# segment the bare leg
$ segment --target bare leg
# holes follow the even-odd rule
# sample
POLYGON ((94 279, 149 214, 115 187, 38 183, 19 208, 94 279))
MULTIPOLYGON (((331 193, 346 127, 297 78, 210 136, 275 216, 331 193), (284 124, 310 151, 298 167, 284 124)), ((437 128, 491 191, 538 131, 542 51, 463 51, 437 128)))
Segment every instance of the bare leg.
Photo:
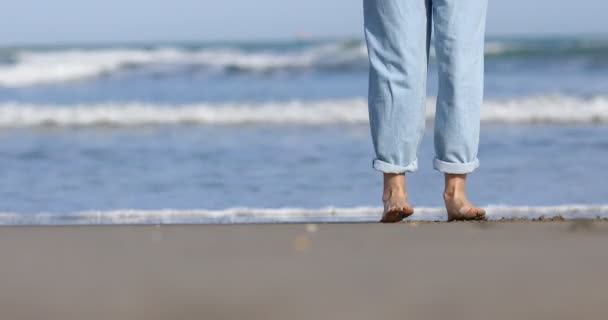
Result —
POLYGON ((413 214, 413 208, 408 204, 405 179, 405 174, 398 174, 384 173, 384 190, 382 199, 384 203, 384 213, 381 222, 386 223, 392 223, 399 222, 413 214))
POLYGON ((452 221, 485 220, 485 210, 477 207, 468 201, 466 194, 466 174, 445 174, 445 187, 444 196, 445 204, 448 214, 448 221, 452 221))

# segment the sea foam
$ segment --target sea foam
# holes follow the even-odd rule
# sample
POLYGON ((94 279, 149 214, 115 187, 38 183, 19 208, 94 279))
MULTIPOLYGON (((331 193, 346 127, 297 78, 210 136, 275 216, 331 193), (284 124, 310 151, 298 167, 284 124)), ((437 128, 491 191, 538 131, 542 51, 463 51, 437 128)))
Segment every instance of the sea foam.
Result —
POLYGON ((236 48, 209 48, 192 50, 176 47, 170 47, 150 49, 126 48, 122 49, 76 49, 45 51, 31 51, 25 50, 14 53, 13 63, 0 65, 0 86, 9 87, 21 87, 40 84, 49 84, 93 78, 131 68, 141 68, 162 65, 193 66, 204 67, 214 70, 252 72, 265 72, 281 70, 320 68, 330 68, 346 66, 364 66, 368 57, 362 44, 350 47, 339 43, 330 43, 287 52, 279 52, 268 50, 249 51, 236 48))
MULTIPOLYGON (((186 46, 157 46, 148 48, 135 46, 98 48, 77 48, 34 49, 23 48, 0 51, 0 87, 22 87, 41 84, 51 84, 95 78, 109 74, 113 74, 131 68, 154 68, 158 66, 195 66, 199 69, 206 69, 232 72, 236 71, 257 73, 262 72, 285 71, 316 69, 350 69, 367 67, 367 50, 363 40, 325 41, 289 48, 290 42, 279 44, 259 44, 252 49, 242 44, 190 48, 186 46)), ((538 57, 580 55, 590 57, 594 62, 608 53, 608 40, 521 41, 493 40, 486 43, 485 52, 488 57, 516 56, 525 58, 529 56, 538 57)))
MULTIPOLYGON (((377 222, 382 212, 381 208, 373 207, 336 208, 330 207, 315 209, 291 208, 249 208, 244 207, 218 210, 133 210, 91 211, 68 213, 48 213, 34 214, 0 213, 0 225, 73 225, 118 224, 222 224, 285 223, 356 223, 377 222)), ((534 207, 524 206, 486 206, 488 220, 517 219, 533 219, 561 217, 565 219, 608 219, 608 205, 574 205, 567 205, 534 207)), ((421 207, 416 209, 416 214, 409 218, 410 221, 446 221, 445 209, 437 207, 421 207)))
MULTIPOLYGON (((51 126, 59 127, 116 126, 120 127, 162 125, 306 125, 318 126, 338 124, 368 124, 367 102, 365 97, 339 100, 304 101, 296 100, 281 102, 249 103, 199 103, 179 105, 170 105, 139 103, 110 103, 71 105, 43 105, 19 103, 0 103, 0 128, 51 126)), ((487 100, 481 110, 481 121, 487 123, 524 123, 528 124, 543 123, 578 124, 608 123, 608 97, 581 98, 565 96, 541 96, 504 100, 487 100)), ((434 117, 434 99, 430 98, 426 109, 428 121, 434 117)))

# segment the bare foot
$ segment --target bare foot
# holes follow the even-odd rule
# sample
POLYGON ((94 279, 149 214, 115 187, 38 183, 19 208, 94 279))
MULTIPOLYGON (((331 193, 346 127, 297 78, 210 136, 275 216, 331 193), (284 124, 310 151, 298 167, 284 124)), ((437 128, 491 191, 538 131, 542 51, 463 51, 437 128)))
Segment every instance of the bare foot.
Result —
POLYGON ((466 194, 466 175, 462 174, 445 174, 445 183, 444 200, 448 215, 448 221, 460 221, 481 220, 485 220, 485 210, 477 207, 468 201, 466 194))
POLYGON ((396 191, 388 193, 390 194, 386 197, 383 197, 384 207, 384 211, 383 216, 381 220, 382 223, 393 223, 400 222, 414 213, 413 208, 409 204, 407 200, 407 196, 403 192, 396 191))
POLYGON ((384 209, 383 216, 381 220, 382 223, 394 223, 399 222, 413 214, 414 212, 413 208, 409 205, 407 198, 407 194, 405 191, 405 179, 403 175, 385 174, 384 183, 384 190, 383 197, 384 209))
POLYGON ((482 220, 486 220, 485 214, 486 214, 485 210, 477 207, 470 203, 465 197, 461 198, 457 198, 449 196, 444 196, 446 209, 448 214, 448 221, 461 221, 482 220))

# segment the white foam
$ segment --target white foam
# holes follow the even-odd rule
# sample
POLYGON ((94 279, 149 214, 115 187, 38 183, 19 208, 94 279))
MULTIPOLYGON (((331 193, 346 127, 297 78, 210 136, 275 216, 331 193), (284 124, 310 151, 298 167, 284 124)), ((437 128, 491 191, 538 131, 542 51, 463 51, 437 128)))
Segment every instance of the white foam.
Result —
MULTIPOLYGON (((0 65, 0 86, 9 87, 21 87, 42 84, 52 84, 94 78, 107 74, 111 74, 129 67, 142 67, 158 65, 193 65, 223 70, 227 69, 251 72, 264 72, 276 70, 307 69, 307 68, 362 67, 367 66, 367 50, 364 42, 346 43, 342 41, 336 41, 283 52, 262 49, 252 50, 245 50, 232 47, 219 47, 190 50, 178 47, 163 47, 151 49, 135 48, 70 49, 50 50, 20 50, 12 54, 13 63, 0 65)), ((486 46, 486 53, 490 55, 498 55, 517 49, 512 45, 500 42, 489 42, 486 46)))
POLYGON ((516 46, 513 44, 503 43, 505 42, 490 41, 485 44, 485 54, 488 55, 498 55, 510 52, 516 50, 516 46))
POLYGON ((363 99, 353 99, 349 100, 309 102, 294 101, 281 103, 245 104, 222 104, 158 105, 150 105, 137 103, 117 104, 82 105, 69 107, 61 106, 48 106, 16 104, 0 104, 0 127, 16 127, 50 125, 57 126, 95 126, 102 125, 125 126, 152 125, 199 124, 220 125, 263 124, 288 124, 321 125, 333 123, 359 123, 367 121, 367 113, 363 99))
POLYGON ((90 50, 78 49, 47 51, 21 51, 16 53, 14 58, 15 64, 0 65, 0 86, 11 87, 20 87, 41 84, 50 84, 92 78, 118 71, 127 67, 157 65, 193 65, 223 69, 235 69, 254 72, 261 72, 282 69, 290 69, 339 66, 346 64, 360 64, 366 60, 366 53, 361 46, 346 48, 339 43, 314 46, 298 51, 280 53, 268 51, 247 51, 231 48, 210 48, 194 50, 188 50, 170 47, 153 49, 100 49, 90 50))
POLYGON ((481 120, 487 122, 526 123, 564 123, 568 124, 579 123, 608 123, 608 97, 600 96, 585 99, 581 98, 555 95, 544 96, 494 101, 486 101, 481 111, 481 120))
MULTIPOLYGON (((334 223, 357 222, 377 222, 380 218, 382 209, 373 207, 334 208, 328 207, 319 209, 285 208, 266 209, 262 208, 232 208, 221 210, 153 210, 147 211, 139 210, 91 211, 62 214, 51 214, 45 213, 35 214, 0 213, 0 225, 79 225, 102 224, 191 224, 274 223, 334 223)), ((528 219, 551 218, 560 216, 566 219, 608 219, 608 205, 563 205, 557 206, 530 207, 526 206, 486 206, 488 220, 515 219, 528 219)), ((446 221, 445 209, 428 207, 426 208, 416 208, 416 213, 407 220, 413 221, 446 221)))
MULTIPOLYGON (((354 98, 341 100, 272 102, 262 103, 232 103, 210 104, 203 103, 180 105, 160 105, 141 103, 111 103, 74 105, 70 106, 25 104, 21 103, 0 103, 0 128, 47 126, 67 127, 72 126, 119 126, 174 125, 186 124, 195 125, 249 125, 286 124, 310 125, 351 124, 366 124, 368 120, 367 102, 365 98, 354 98)), ((586 99, 563 96, 544 96, 505 100, 486 101, 481 112, 482 122, 507 123, 558 123, 571 124, 608 123, 608 97, 598 97, 586 99)), ((426 116, 430 120, 434 115, 434 99, 429 99, 426 116)))
POLYGON ((174 60, 178 58, 176 50, 159 50, 152 52, 146 52, 142 50, 108 50, 93 51, 76 50, 40 52, 32 52, 28 51, 17 53, 14 64, 0 66, 0 85, 8 87, 18 87, 39 84, 61 82, 99 76, 105 73, 113 72, 127 65, 143 64, 158 61, 174 60))

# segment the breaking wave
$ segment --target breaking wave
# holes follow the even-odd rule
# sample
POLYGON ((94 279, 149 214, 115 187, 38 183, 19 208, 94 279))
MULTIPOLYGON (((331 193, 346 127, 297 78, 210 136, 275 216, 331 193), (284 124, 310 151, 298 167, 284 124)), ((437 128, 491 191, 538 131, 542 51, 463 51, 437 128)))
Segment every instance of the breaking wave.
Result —
MULTIPOLYGON (((318 126, 336 124, 366 124, 368 120, 367 101, 363 98, 355 98, 340 100, 271 102, 254 104, 250 103, 231 103, 211 104, 203 103, 180 105, 160 105, 141 103, 115 103, 72 105, 42 105, 18 103, 0 103, 0 128, 36 127, 43 126, 66 127, 109 126, 127 127, 132 126, 177 125, 314 125, 318 126)), ((565 96, 541 96, 506 100, 486 101, 481 112, 481 121, 489 123, 524 123, 528 124, 541 123, 580 124, 608 123, 608 97, 581 98, 565 96)), ((427 107, 427 117, 430 121, 434 115, 434 99, 429 99, 427 107)))
POLYGON ((128 48, 122 49, 74 49, 51 51, 20 51, 13 53, 12 62, 0 66, 0 86, 11 87, 20 87, 39 84, 49 84, 93 78, 131 68, 137 68, 161 66, 194 66, 212 71, 269 72, 274 71, 321 68, 326 69, 365 66, 367 57, 365 49, 361 44, 353 45, 339 43, 333 44, 319 45, 305 49, 285 51, 267 50, 245 50, 237 48, 208 48, 192 50, 176 47, 149 49, 128 48))
MULTIPOLYGON (((365 43, 360 40, 343 40, 339 41, 314 42, 304 45, 288 42, 280 44, 261 44, 252 48, 239 44, 220 46, 195 47, 191 48, 186 46, 102 48, 65 48, 43 49, 22 48, 0 50, 0 87, 21 87, 42 84, 50 84, 94 78, 132 68, 155 68, 161 66, 193 66, 199 68, 227 72, 265 72, 322 69, 350 69, 367 67, 367 54, 365 43)), ((563 40, 541 40, 535 41, 529 40, 493 40, 486 43, 486 55, 490 57, 572 57, 584 56, 596 61, 608 57, 608 40, 590 40, 579 39, 563 40)))

